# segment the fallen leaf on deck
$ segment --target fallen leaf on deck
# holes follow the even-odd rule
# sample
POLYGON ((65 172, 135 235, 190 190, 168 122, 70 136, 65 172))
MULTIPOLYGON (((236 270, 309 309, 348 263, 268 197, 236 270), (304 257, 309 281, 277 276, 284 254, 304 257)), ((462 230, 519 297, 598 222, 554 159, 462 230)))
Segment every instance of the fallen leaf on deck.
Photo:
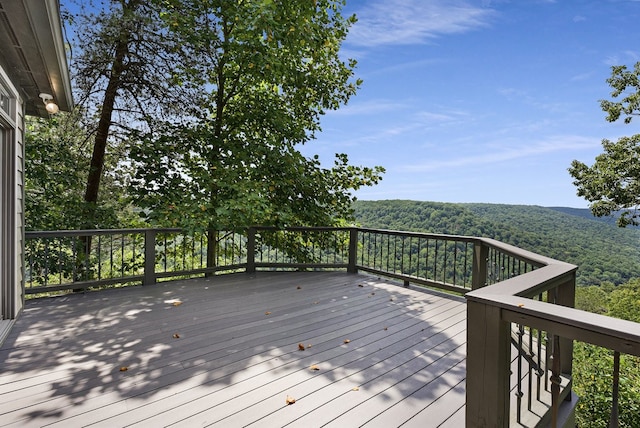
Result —
POLYGON ((307 344, 307 350, 309 347, 310 349, 312 345, 311 344, 307 344))
POLYGON ((350 343, 350 339, 346 339, 342 342, 346 344, 350 343))
POLYGON ((300 343, 298 344, 298 348, 300 351, 304 351, 306 348, 304 344, 300 343))
POLYGON ((310 368, 310 370, 314 371, 318 371, 320 370, 318 366, 316 365, 311 365, 310 368))
POLYGON ((526 305, 524 303, 520 303, 519 305, 518 303, 518 307, 523 307, 526 305))
POLYGON ((286 404, 289 405, 291 405, 295 403, 296 401, 296 399, 292 397, 288 396, 287 396, 286 400, 286 404))
POLYGON ((178 333, 174 333, 172 337, 176 339, 180 338, 180 335, 178 333))
POLYGON ((119 371, 123 372, 128 370, 128 367, 124 366, 122 367, 120 367, 119 371))
POLYGON ((359 391, 359 387, 354 387, 353 386, 352 391, 359 391))
POLYGON ((183 303, 180 301, 176 301, 171 304, 174 306, 179 306, 183 303))
POLYGON ((272 313, 270 311, 266 311, 265 314, 265 315, 269 315, 272 313))

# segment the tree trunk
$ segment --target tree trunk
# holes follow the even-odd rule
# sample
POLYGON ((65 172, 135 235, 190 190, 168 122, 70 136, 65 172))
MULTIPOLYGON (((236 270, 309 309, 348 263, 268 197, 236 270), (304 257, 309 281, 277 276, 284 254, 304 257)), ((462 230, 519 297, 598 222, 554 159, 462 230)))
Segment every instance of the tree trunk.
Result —
MULTIPOLYGON (((87 207, 84 229, 94 229, 99 226, 96 218, 97 204, 101 180, 104 167, 106 149, 117 92, 121 82, 121 77, 124 70, 124 60, 128 50, 128 33, 122 31, 118 40, 109 78, 102 105, 98 127, 96 133, 90 167, 88 175, 84 197, 87 207)), ((90 260, 92 236, 86 235, 80 237, 81 247, 84 252, 84 260, 90 260)), ((84 276, 88 275, 84 268, 86 264, 79 257, 78 264, 78 270, 84 276)))
MULTIPOLYGON (((210 229, 207 232, 207 268, 213 268, 217 266, 218 250, 218 241, 219 231, 210 229)), ((210 277, 215 275, 215 271, 205 273, 205 277, 210 277)))
MULTIPOLYGON (((209 159, 208 158, 210 170, 219 163, 219 149, 223 141, 223 118, 225 106, 225 91, 226 80, 224 70, 226 63, 226 55, 223 54, 217 67, 216 76, 217 81, 216 90, 216 107, 215 126, 213 138, 213 146, 209 159)), ((219 232, 217 229, 219 223, 215 217, 209 221, 208 228, 207 267, 212 268, 217 265, 219 232)), ((210 195, 209 195, 211 207, 214 209, 218 204, 218 197, 219 189, 215 180, 213 180, 209 189, 210 195)), ((225 22, 223 25, 223 35, 225 43, 228 39, 230 32, 229 25, 225 22)), ((210 272, 205 276, 213 276, 215 272, 210 272)))
POLYGON ((89 203, 89 214, 87 220, 87 224, 88 228, 95 228, 95 204, 97 203, 99 191, 104 165, 106 149, 116 97, 121 81, 121 77, 124 70, 124 59, 128 51, 128 43, 127 34, 120 34, 122 36, 116 45, 116 50, 107 87, 105 93, 100 114, 100 118, 96 134, 84 198, 85 202, 89 203))

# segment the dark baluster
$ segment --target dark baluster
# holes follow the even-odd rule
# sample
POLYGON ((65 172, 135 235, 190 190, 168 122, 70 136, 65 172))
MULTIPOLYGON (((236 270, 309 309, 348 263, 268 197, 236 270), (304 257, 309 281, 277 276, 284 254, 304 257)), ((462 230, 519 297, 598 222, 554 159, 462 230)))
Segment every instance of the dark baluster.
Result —
POLYGON ((45 242, 44 253, 45 263, 44 268, 44 272, 43 285, 46 286, 48 285, 49 265, 49 242, 47 239, 45 242))
MULTIPOLYGON (((407 273, 411 274, 412 262, 412 237, 409 237, 409 246, 408 244, 409 250, 409 265, 408 272, 405 272, 403 268, 403 274, 406 273, 407 273)), ((404 261, 404 245, 405 239, 403 239, 403 263, 404 261)))
POLYGON ((186 271, 187 269, 187 261, 186 263, 187 257, 188 239, 189 239, 187 234, 185 233, 184 233, 182 238, 182 265, 181 269, 186 271))
POLYGON ((454 241, 454 247, 453 266, 453 285, 457 285, 456 282, 456 277, 457 263, 458 253, 457 255, 458 246, 458 242, 456 241, 454 241))
POLYGON ((552 426, 553 428, 557 427, 558 421, 560 389, 561 385, 560 366, 560 337, 554 334, 553 338, 552 365, 552 374, 550 378, 551 383, 552 405, 552 426))
MULTIPOLYGON (((404 270, 404 237, 395 236, 394 240, 395 238, 396 242, 399 238, 400 240, 400 245, 399 254, 396 254, 395 257, 396 261, 394 261, 394 272, 398 272, 402 275, 404 273, 403 268, 404 270), (399 267, 395 265, 399 263, 399 267)), ((396 251, 394 248, 394 252, 396 251)))
POLYGON ((121 237, 121 257, 120 261, 121 265, 121 278, 125 276, 125 239, 126 235, 122 234, 121 237))
POLYGON ((465 241, 464 246, 464 253, 463 274, 463 288, 467 288, 468 276, 468 259, 469 243, 465 241))
POLYGON ((435 242, 434 255, 434 265, 433 276, 434 280, 437 279, 437 270, 438 250, 438 244, 439 242, 436 238, 435 242))
MULTIPOLYGON (((416 277, 420 277, 420 262, 421 246, 422 238, 418 238, 417 240, 417 244, 416 271, 416 277)), ((426 270, 425 272, 425 280, 426 278, 426 270)))
MULTIPOLYGON (((109 249, 110 253, 109 254, 110 262, 109 273, 109 277, 112 278, 114 277, 114 250, 113 243, 114 235, 109 234, 109 249)), ((97 237, 100 238, 100 235, 97 237)))
MULTIPOLYGON (((540 401, 541 393, 541 380, 544 375, 543 365, 542 358, 542 344, 544 339, 543 337, 543 333, 541 330, 537 330, 537 368, 536 372, 537 380, 537 393, 536 397, 538 401, 540 401)), ((543 301, 543 296, 541 293, 538 297, 538 301, 543 301)))
POLYGON ((386 235, 387 241, 387 246, 386 265, 386 272, 388 272, 390 271, 390 267, 389 262, 391 251, 390 252, 391 246, 391 237, 390 235, 386 235))
POLYGON ((378 243, 377 234, 375 234, 373 235, 374 239, 374 251, 373 268, 375 269, 376 267, 377 259, 378 243))
POLYGON ((517 422, 520 423, 521 421, 521 409, 523 393, 522 390, 522 356, 524 351, 523 348, 524 325, 518 325, 518 344, 517 377, 517 386, 515 395, 517 399, 517 422))
POLYGON ((443 251, 444 253, 444 257, 442 269, 442 283, 446 283, 447 281, 447 255, 448 255, 447 251, 447 247, 448 241, 444 240, 444 247, 443 251))
POLYGON ((534 347, 533 336, 533 332, 531 328, 529 328, 528 336, 529 340, 528 350, 529 354, 528 363, 529 361, 529 367, 527 375, 528 375, 528 410, 531 411, 532 407, 533 378, 534 374, 534 366, 530 363, 535 360, 535 355, 533 351, 534 347))
POLYGON ((619 351, 614 351, 614 363, 612 397, 612 407, 609 426, 611 428, 617 428, 619 425, 619 377, 620 355, 619 351))
POLYGON ((429 277, 428 271, 429 269, 429 256, 430 250, 429 243, 429 239, 427 238, 426 242, 426 246, 425 265, 425 279, 428 279, 429 277))
POLYGON ((63 238, 58 239, 58 262, 59 280, 59 284, 63 284, 63 280, 64 264, 62 259, 63 247, 63 238))

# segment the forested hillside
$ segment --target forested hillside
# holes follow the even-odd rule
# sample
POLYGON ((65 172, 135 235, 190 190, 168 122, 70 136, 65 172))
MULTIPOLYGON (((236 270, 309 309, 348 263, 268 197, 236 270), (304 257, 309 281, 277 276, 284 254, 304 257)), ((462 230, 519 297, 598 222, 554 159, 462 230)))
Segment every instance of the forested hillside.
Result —
POLYGON ((578 285, 600 285, 606 281, 618 285, 640 276, 640 230, 618 228, 614 222, 586 217, 584 211, 559 208, 547 208, 535 206, 484 204, 461 204, 396 200, 378 201, 357 201, 354 205, 356 220, 363 227, 489 237, 544 255, 578 265, 578 285))

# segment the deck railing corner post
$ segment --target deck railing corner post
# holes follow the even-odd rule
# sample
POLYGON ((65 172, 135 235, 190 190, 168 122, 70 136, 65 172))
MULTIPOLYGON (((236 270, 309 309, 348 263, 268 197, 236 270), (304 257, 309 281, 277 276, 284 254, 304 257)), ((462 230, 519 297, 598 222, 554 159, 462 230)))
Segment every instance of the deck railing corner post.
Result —
POLYGON ((467 300, 467 347, 466 378, 466 427, 508 427, 510 423, 510 334, 509 323, 502 320, 500 308, 486 303, 467 300))
POLYGON ((256 272, 255 260, 256 238, 256 227, 249 227, 247 230, 247 258, 246 273, 252 274, 256 272))
POLYGON ((357 263, 357 254, 358 232, 359 228, 353 227, 349 229, 349 244, 348 267, 347 269, 348 273, 354 273, 354 274, 358 272, 357 263))
POLYGON ((143 285, 150 285, 156 283, 155 263, 156 255, 155 247, 156 237, 156 229, 146 229, 144 233, 145 238, 144 245, 144 276, 143 285))
MULTIPOLYGON (((556 304, 572 308, 575 308, 576 284, 576 274, 574 270, 570 279, 559 286, 558 289, 556 304)), ((566 338, 561 338, 560 342, 561 356, 561 367, 560 367, 562 374, 570 377, 572 374, 573 352, 573 340, 566 338)))
POLYGON ((484 287, 487 283, 487 262, 489 254, 489 247, 483 243, 481 239, 477 239, 474 243, 474 245, 472 275, 472 291, 484 287))

